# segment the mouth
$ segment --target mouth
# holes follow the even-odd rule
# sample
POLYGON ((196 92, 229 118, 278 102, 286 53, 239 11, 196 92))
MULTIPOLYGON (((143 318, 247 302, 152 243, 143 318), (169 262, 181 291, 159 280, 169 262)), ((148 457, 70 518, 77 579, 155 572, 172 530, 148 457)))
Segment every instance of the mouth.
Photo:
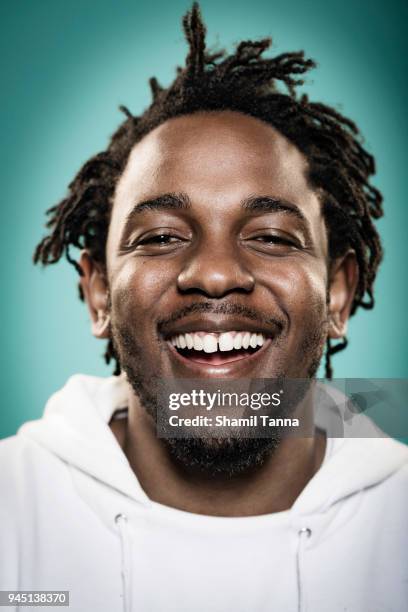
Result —
POLYGON ((255 375, 255 369, 263 368, 266 354, 269 348, 277 337, 282 333, 284 325, 280 320, 271 318, 266 322, 237 315, 221 316, 217 313, 207 313, 203 315, 188 317, 160 325, 159 332, 168 347, 169 355, 177 369, 179 376, 224 378, 225 376, 243 377, 255 375))
POLYGON ((186 360, 199 364, 218 365, 223 365, 249 358, 260 350, 265 345, 269 343, 270 339, 263 333, 255 333, 247 331, 211 332, 198 331, 191 333, 181 333, 171 336, 168 341, 177 354, 186 360))

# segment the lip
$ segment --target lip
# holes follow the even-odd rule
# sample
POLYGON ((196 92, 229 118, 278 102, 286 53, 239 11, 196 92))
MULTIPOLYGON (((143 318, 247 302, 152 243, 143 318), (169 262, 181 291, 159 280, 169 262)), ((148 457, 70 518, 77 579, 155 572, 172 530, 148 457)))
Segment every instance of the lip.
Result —
POLYGON ((193 378, 213 378, 236 377, 236 378, 249 376, 251 371, 257 364, 257 362, 262 361, 268 349, 272 343, 272 339, 268 338, 260 348, 256 352, 241 359, 240 360, 218 365, 195 362, 188 359, 178 352, 176 348, 168 340, 167 343, 171 357, 177 361, 184 371, 184 373, 193 378))
POLYGON ((161 334, 167 342, 171 337, 179 334, 199 332, 215 333, 219 333, 235 331, 243 332, 260 333, 268 338, 274 338, 281 330, 282 325, 277 322, 273 325, 263 325, 245 318, 230 316, 226 317, 209 315, 203 316, 202 314, 198 317, 188 317, 169 325, 162 327, 161 334))

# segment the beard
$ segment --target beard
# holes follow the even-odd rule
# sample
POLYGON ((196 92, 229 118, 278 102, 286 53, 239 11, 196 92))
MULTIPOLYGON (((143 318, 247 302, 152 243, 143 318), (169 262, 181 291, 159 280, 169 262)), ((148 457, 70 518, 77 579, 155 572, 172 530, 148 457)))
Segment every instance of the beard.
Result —
MULTIPOLYGON (((262 466, 278 448, 284 435, 283 429, 278 427, 266 436, 248 437, 239 432, 221 437, 193 436, 186 430, 186 436, 166 437, 162 438, 170 455, 180 468, 204 477, 224 477, 231 478, 248 473, 262 466)), ((111 311, 111 339, 122 369, 126 374, 128 381, 143 407, 158 426, 158 416, 168 410, 168 405, 164 398, 168 397, 166 385, 159 372, 154 372, 146 365, 144 349, 134 331, 136 327, 124 320, 119 322, 111 311)), ((277 415, 276 410, 273 416, 278 418, 290 416, 305 396, 316 373, 323 353, 327 335, 327 321, 320 321, 305 334, 296 357, 299 364, 306 368, 308 380, 297 388, 277 415)), ((285 381, 287 373, 282 370, 275 376, 276 380, 285 381)), ((208 312, 205 303, 193 307, 197 311, 202 306, 202 310, 208 312)), ((235 307, 231 304, 230 314, 235 314, 235 307)))

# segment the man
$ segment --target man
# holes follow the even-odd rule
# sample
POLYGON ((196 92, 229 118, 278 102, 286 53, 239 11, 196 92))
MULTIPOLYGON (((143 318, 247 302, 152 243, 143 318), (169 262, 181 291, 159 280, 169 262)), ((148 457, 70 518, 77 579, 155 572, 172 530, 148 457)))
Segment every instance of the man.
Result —
MULTIPOLYGON (((105 380, 76 375, 49 402, 43 420, 24 425, 17 437, 1 442, 1 588, 5 590, 69 591, 72 610, 215 611, 366 611, 407 609, 407 448, 389 439, 332 439, 316 423, 313 436, 269 436, 250 438, 243 435, 156 437, 156 423, 164 408, 160 399, 163 380, 194 379, 206 384, 214 380, 313 380, 326 346, 326 374, 332 376, 330 356, 344 345, 348 317, 360 306, 373 307, 373 287, 382 249, 373 221, 382 215, 381 194, 369 183, 375 160, 361 147, 356 126, 331 108, 296 96, 297 76, 314 65, 297 52, 268 59, 263 56, 271 41, 241 43, 233 55, 209 54, 205 47, 205 29, 196 4, 183 20, 189 48, 186 65, 166 90, 152 78, 153 103, 140 118, 123 109, 127 117, 105 150, 86 163, 70 186, 68 197, 50 210, 49 233, 36 249, 35 262, 56 263, 64 254, 80 273, 80 289, 90 311, 93 335, 108 340, 106 358, 116 360, 116 376, 105 380), (79 261, 72 259, 71 246, 83 249, 79 261)), ((307 391, 296 405, 308 417, 311 407, 307 391)))

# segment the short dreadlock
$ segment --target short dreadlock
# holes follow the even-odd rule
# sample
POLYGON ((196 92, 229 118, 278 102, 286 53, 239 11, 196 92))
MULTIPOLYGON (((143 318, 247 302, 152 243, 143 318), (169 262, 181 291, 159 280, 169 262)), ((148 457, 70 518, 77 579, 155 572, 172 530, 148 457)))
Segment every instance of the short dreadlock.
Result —
MULTIPOLYGON (((189 48, 184 68, 177 68, 176 77, 169 87, 163 88, 154 77, 149 80, 153 101, 141 116, 135 116, 125 107, 120 107, 126 118, 112 137, 106 150, 97 154, 85 163, 69 186, 68 196, 47 211, 49 233, 36 247, 34 261, 46 265, 58 262, 63 255, 82 274, 81 266, 71 257, 70 246, 88 250, 92 258, 104 266, 106 242, 115 186, 124 169, 133 146, 152 130, 170 118, 202 111, 236 111, 259 119, 276 128, 302 151, 309 163, 309 180, 322 194, 322 204, 329 236, 330 260, 343 255, 351 248, 355 251, 359 272, 358 284, 351 310, 353 315, 359 306, 370 310, 374 306, 373 285, 382 255, 381 243, 373 221, 383 215, 381 193, 368 181, 375 171, 375 159, 363 148, 359 131, 355 123, 327 105, 310 101, 306 95, 298 96, 296 88, 304 83, 299 77, 315 66, 314 60, 304 58, 304 51, 286 53, 270 58, 263 57, 272 41, 268 38, 257 41, 244 41, 237 45, 235 53, 228 55, 223 51, 208 53, 205 41, 206 31, 197 2, 183 17, 183 27, 189 48)), ((333 347, 328 338, 326 354, 326 377, 331 378, 333 374, 330 357, 348 344, 346 338, 333 347)), ((112 358, 116 361, 115 374, 120 373, 120 364, 110 339, 104 356, 108 364, 112 358)))

